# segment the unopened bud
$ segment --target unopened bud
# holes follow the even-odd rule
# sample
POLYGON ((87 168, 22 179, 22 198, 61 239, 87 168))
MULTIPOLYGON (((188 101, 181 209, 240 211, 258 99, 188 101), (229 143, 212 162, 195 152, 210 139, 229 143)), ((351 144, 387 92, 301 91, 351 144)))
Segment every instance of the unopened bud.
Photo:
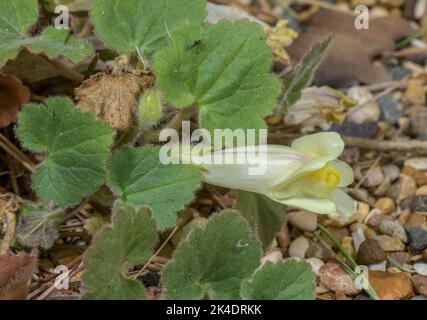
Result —
POLYGON ((153 124, 157 122, 161 118, 162 114, 162 108, 160 96, 156 90, 147 90, 144 94, 139 103, 138 109, 140 118, 141 120, 146 122, 149 124, 153 124))

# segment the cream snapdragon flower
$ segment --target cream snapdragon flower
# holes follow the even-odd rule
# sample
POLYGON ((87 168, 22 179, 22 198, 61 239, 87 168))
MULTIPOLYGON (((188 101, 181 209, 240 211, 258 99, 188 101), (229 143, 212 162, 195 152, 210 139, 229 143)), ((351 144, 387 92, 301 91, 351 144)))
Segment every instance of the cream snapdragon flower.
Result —
POLYGON ((339 188, 347 186, 353 182, 354 178, 351 167, 337 159, 344 149, 344 143, 339 134, 331 132, 325 132, 305 136, 294 141, 291 147, 276 145, 266 145, 266 157, 258 157, 254 159, 248 158, 245 164, 239 163, 228 164, 224 163, 216 164, 209 160, 219 156, 233 155, 236 159, 245 153, 246 158, 255 153, 250 149, 255 147, 239 147, 202 153, 204 155, 191 155, 191 162, 204 168, 203 175, 205 182, 218 186, 249 191, 265 195, 273 200, 290 206, 304 209, 321 214, 328 214, 337 212, 346 215, 352 214, 355 209, 355 204, 352 198, 339 188), (250 160, 264 161, 260 164, 265 166, 264 174, 258 175, 248 174, 250 168, 256 161, 250 160))

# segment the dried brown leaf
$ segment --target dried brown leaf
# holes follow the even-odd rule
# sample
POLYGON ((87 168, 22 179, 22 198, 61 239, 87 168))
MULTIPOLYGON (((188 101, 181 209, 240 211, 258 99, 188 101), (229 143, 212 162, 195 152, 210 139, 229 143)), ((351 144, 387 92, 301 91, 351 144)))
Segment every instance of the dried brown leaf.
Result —
POLYGON ((30 101, 31 96, 30 91, 20 80, 15 77, 11 75, 6 75, 0 72, 0 128, 8 127, 12 123, 16 121, 17 115, 21 108, 30 101))
POLYGON ((389 80, 389 76, 386 70, 373 64, 373 60, 385 52, 394 50, 395 41, 414 32, 403 18, 391 16, 384 18, 378 18, 371 21, 367 30, 357 30, 354 26, 354 17, 348 14, 325 10, 321 10, 313 17, 307 30, 299 36, 287 50, 293 60, 298 61, 309 49, 314 43, 324 40, 329 34, 334 33, 335 41, 330 51, 318 70, 313 82, 318 85, 326 85, 337 88, 347 87, 359 83, 373 83, 389 80))
POLYGON ((22 252, 14 256, 6 254, 0 255, 0 300, 26 300, 28 289, 32 274, 35 272, 37 265, 37 255, 36 251, 29 254, 22 252))
POLYGON ((134 120, 134 116, 139 96, 145 88, 153 87, 153 78, 148 75, 123 74, 115 75, 108 75, 104 73, 100 73, 91 77, 82 84, 75 92, 78 102, 77 107, 84 111, 93 113, 98 119, 102 119, 113 128, 119 131, 125 131, 132 126, 134 120))

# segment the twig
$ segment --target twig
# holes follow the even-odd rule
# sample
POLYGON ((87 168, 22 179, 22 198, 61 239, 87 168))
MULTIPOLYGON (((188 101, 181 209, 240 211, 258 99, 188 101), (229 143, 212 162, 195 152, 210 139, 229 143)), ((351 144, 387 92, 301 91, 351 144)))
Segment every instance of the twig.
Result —
POLYGON ((84 81, 84 75, 76 71, 69 67, 60 60, 58 59, 50 59, 46 56, 45 55, 41 55, 41 57, 53 66, 58 73, 62 76, 69 79, 80 83, 84 81))
POLYGON ((423 47, 421 48, 411 48, 405 49, 398 51, 394 52, 393 55, 394 57, 399 58, 407 57, 422 54, 426 54, 427 52, 427 47, 423 47))
POLYGON ((375 160, 364 175, 358 182, 354 188, 354 190, 357 190, 362 184, 366 179, 373 169, 374 168, 375 168, 381 159, 383 157, 379 156, 381 157, 377 157, 375 160))
MULTIPOLYGON (((342 137, 347 147, 357 147, 363 149, 369 150, 384 151, 395 151, 410 152, 416 154, 423 155, 427 155, 427 141, 416 140, 402 141, 380 140, 368 139, 344 136, 342 137)), ((277 132, 271 132, 268 136, 270 140, 279 141, 275 143, 289 142, 302 136, 302 134, 289 133, 277 132)))
POLYGON ((370 103, 377 101, 385 96, 402 87, 406 87, 409 77, 409 75, 403 78, 395 83, 386 88, 381 92, 377 94, 371 98, 355 107, 355 108, 362 107, 370 103))
MULTIPOLYGON (((49 296, 56 288, 56 282, 54 282, 50 287, 39 296, 35 299, 38 300, 43 300, 49 296)), ((82 266, 82 264, 81 262, 78 266, 69 272, 69 279, 70 279, 81 270, 82 266)))
POLYGON ((406 141, 375 140, 359 138, 351 137, 344 137, 344 140, 347 147, 358 147, 362 149, 366 149, 380 151, 401 151, 412 152, 416 154, 427 155, 427 141, 414 140, 406 141))
POLYGON ((179 228, 179 225, 174 228, 174 229, 163 243, 160 247, 155 253, 148 261, 143 267, 134 277, 134 279, 137 279, 153 261, 161 251, 172 238, 179 228))
POLYGON ((36 168, 36 165, 18 148, 7 139, 4 135, 0 133, 0 147, 2 148, 14 158, 18 161, 26 168, 31 172, 35 172, 36 168))
MULTIPOLYGON (((402 85, 401 81, 403 79, 398 80, 387 81, 371 84, 370 85, 360 86, 360 87, 372 92, 374 91, 378 91, 386 89, 395 85, 398 84, 402 85)), ((400 88, 399 86, 398 90, 400 88)))

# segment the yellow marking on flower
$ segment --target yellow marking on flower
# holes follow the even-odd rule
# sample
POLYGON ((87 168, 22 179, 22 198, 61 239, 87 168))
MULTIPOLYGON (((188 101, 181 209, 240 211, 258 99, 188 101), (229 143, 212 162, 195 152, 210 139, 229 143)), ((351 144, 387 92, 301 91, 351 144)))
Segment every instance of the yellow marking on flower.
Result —
POLYGON ((309 189, 309 193, 315 196, 322 197, 328 196, 336 187, 340 181, 340 175, 339 171, 334 168, 330 165, 326 164, 323 168, 313 172, 307 173, 307 178, 308 182, 312 183, 309 189))

